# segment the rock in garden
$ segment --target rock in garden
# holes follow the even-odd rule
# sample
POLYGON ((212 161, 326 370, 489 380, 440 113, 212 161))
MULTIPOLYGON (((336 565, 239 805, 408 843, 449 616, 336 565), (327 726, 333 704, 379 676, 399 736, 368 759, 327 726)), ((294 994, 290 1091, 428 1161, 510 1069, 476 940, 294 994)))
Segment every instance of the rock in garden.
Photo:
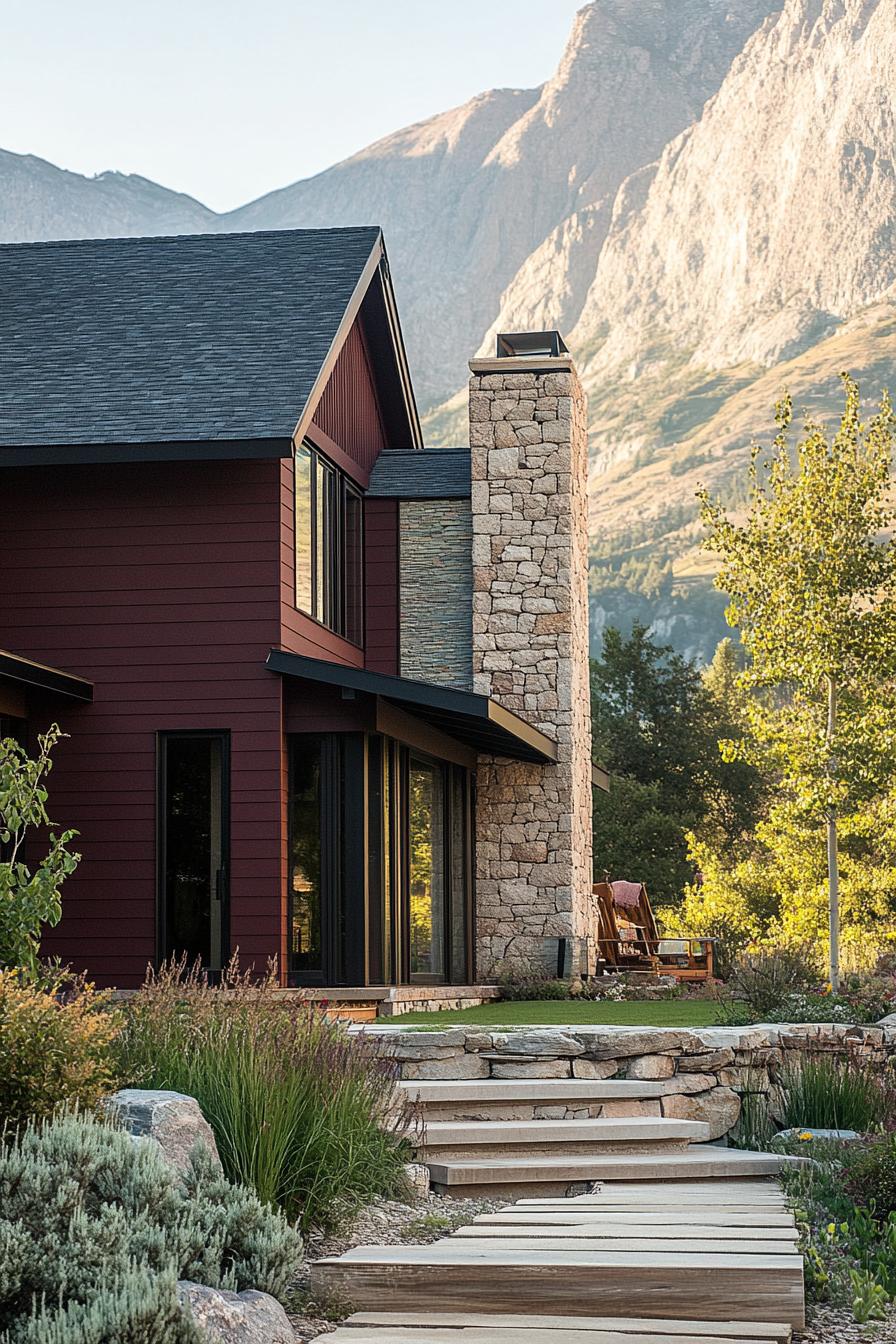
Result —
POLYGON ((719 1139, 731 1130, 739 1119, 741 1105, 739 1096, 731 1089, 722 1086, 694 1095, 675 1094, 664 1097, 662 1103, 663 1114, 665 1118, 704 1122, 710 1126, 710 1139, 719 1139))
POLYGON ((221 1165, 213 1132, 194 1098, 174 1091, 131 1089, 122 1089, 109 1098, 107 1105, 131 1136, 155 1142, 166 1160, 180 1172, 188 1170, 191 1153, 197 1145, 207 1148, 218 1170, 221 1165))
POLYGON ((178 1285, 178 1296, 205 1334, 209 1344, 294 1344, 295 1336, 288 1318, 282 1306, 272 1296, 253 1290, 246 1290, 240 1293, 214 1289, 188 1281, 180 1281, 178 1285))
POLYGON ((407 1163, 404 1169, 409 1184, 415 1196, 424 1198, 430 1194, 430 1171, 428 1167, 420 1163, 407 1163))

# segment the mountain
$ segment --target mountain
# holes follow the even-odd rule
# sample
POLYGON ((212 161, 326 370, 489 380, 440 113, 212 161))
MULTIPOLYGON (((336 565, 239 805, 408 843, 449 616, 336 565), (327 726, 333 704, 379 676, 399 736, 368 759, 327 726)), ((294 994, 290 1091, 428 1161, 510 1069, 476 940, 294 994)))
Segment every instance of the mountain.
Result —
POLYGON ((560 327, 578 360, 589 398, 592 451, 592 630, 640 619, 688 654, 708 657, 722 630, 722 598, 711 589, 711 561, 700 549, 694 495, 701 482, 739 502, 750 439, 770 433, 773 402, 789 386, 798 407, 829 418, 838 408, 837 370, 850 368, 869 400, 896 377, 896 0, 593 0, 578 13, 556 74, 537 90, 500 89, 382 139, 338 165, 223 216, 139 177, 108 173, 89 180, 33 158, 0 153, 0 238, 381 223, 386 233, 416 385, 430 443, 453 443, 465 437, 466 360, 474 350, 492 348, 495 330, 560 327))
POLYGON ((390 136, 315 177, 262 198, 228 216, 228 227, 259 228, 380 222, 385 230, 419 396, 425 408, 454 392, 466 377, 466 360, 499 314, 501 295, 526 265, 536 269, 526 288, 544 290, 541 310, 567 329, 575 321, 594 272, 616 191, 630 173, 655 159, 667 142, 693 122, 751 33, 775 5, 767 0, 634 0, 598 0, 579 11, 555 76, 537 90, 498 90, 390 136), (540 271, 532 256, 546 246, 551 251, 540 271))
POLYGON ((59 168, 40 158, 0 150, 0 241, 17 242, 84 237, 125 236, 208 231, 215 227, 216 215, 193 198, 170 191, 140 176, 109 172, 90 178, 59 168))

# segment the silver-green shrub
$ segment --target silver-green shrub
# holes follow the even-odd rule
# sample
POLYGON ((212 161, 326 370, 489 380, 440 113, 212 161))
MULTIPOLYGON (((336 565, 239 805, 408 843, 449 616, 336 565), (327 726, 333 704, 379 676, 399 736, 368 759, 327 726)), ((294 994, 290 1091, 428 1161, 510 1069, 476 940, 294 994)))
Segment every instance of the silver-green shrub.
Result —
POLYGON ((236 1291, 251 1287, 277 1295, 283 1291, 301 1256, 301 1236, 279 1213, 263 1205, 253 1193, 218 1174, 203 1151, 198 1148, 186 1178, 181 1178, 148 1141, 136 1141, 109 1122, 90 1117, 69 1115, 25 1129, 0 1154, 0 1327, 2 1344, 55 1344, 56 1340, 86 1344, 167 1341, 190 1344, 202 1337, 176 1305, 175 1286, 178 1278, 236 1291))

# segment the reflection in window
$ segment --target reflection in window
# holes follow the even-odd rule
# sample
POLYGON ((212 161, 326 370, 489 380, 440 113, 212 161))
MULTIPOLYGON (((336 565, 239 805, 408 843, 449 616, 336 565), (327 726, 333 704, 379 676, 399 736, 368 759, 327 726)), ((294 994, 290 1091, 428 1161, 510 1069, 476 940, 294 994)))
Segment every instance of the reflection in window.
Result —
POLYGON ((295 538, 296 560, 296 605, 303 610, 310 612, 313 606, 312 521, 311 505, 312 501, 312 459, 308 448, 301 447, 297 450, 295 462, 295 538))
POLYGON ((444 778, 442 769, 433 763, 413 759, 409 771, 410 971, 412 977, 443 977, 445 973, 445 858, 444 778))
POLYGON ((296 606, 338 634, 359 645, 363 642, 363 497, 345 476, 313 449, 303 445, 297 452, 295 464, 296 576, 296 606))
POLYGON ((322 971, 321 900, 321 820, 320 813, 321 791, 321 738, 304 735, 292 751, 289 808, 290 844, 289 887, 290 906, 289 921, 289 969, 293 972, 322 971))

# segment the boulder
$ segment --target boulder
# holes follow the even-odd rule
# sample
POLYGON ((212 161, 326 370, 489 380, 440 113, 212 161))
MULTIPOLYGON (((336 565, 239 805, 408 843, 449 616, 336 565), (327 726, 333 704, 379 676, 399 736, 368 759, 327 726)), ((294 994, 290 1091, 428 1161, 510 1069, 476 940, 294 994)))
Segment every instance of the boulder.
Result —
POLYGON ((399 1061, 411 1060, 451 1058, 464 1052, 465 1036, 462 1030, 447 1030, 431 1032, 396 1032, 383 1049, 383 1053, 399 1061))
POLYGON ((420 1163, 407 1163, 404 1169, 409 1185, 415 1196, 424 1198, 430 1194, 430 1171, 428 1167, 420 1163))
POLYGON ((663 1097, 662 1108, 664 1117, 668 1118, 703 1122, 710 1126, 710 1139, 718 1139, 727 1134, 738 1121, 740 1113, 740 1098, 732 1089, 720 1086, 709 1091, 691 1095, 675 1094, 663 1097))
POLYGON ((295 1334, 283 1307, 270 1295, 250 1289, 239 1293, 214 1289, 188 1281, 180 1281, 178 1285, 178 1296, 204 1334, 209 1344, 295 1344, 295 1334))
POLYGON ((489 1076, 489 1064, 477 1054, 461 1053, 447 1058, 426 1058, 403 1061, 401 1065, 401 1077, 406 1080, 461 1080, 485 1078, 489 1076))
POLYGON ((588 1059, 576 1058, 573 1062, 573 1076, 580 1079, 601 1080, 613 1078, 618 1070, 617 1060, 596 1061, 588 1059))
POLYGON ((700 1054, 683 1056, 679 1061, 678 1067, 679 1071, 690 1072, 709 1072, 733 1063, 734 1057, 734 1050, 729 1048, 724 1048, 700 1054))
POLYGON ((638 1057, 631 1059, 627 1066, 626 1073, 627 1078, 641 1080, 663 1080, 671 1078, 675 1073, 675 1060, 669 1055, 656 1054, 638 1057))
POLYGON ((506 1055, 553 1058, 578 1056, 584 1053, 584 1046, 572 1036, 561 1031, 535 1031, 509 1034, 501 1043, 500 1052, 506 1055))
POLYGON ((493 1063, 491 1070, 491 1076, 496 1079, 531 1079, 564 1078, 569 1077, 571 1072, 569 1059, 544 1059, 532 1062, 507 1061, 493 1063))
POLYGON ((181 1173, 188 1170, 191 1153, 198 1146, 205 1148, 220 1171, 221 1165, 214 1134, 195 1099, 179 1092, 161 1090, 121 1089, 107 1100, 107 1108, 134 1138, 155 1143, 167 1162, 181 1173))

